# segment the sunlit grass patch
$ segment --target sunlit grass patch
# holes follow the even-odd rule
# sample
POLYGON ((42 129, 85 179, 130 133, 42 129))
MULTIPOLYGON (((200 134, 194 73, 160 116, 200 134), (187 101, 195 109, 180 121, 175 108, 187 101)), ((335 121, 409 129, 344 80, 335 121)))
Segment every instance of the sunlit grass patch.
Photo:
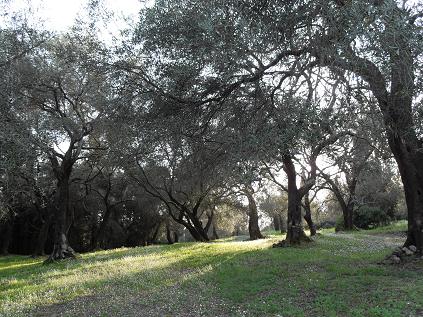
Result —
MULTIPOLYGON (((0 316, 47 316, 58 312, 71 316, 94 316, 185 315, 193 311, 202 316, 394 316, 411 315, 423 307, 423 267, 410 270, 376 264, 400 241, 398 236, 374 235, 360 233, 344 234, 325 233, 317 238, 316 242, 297 248, 271 248, 273 243, 283 238, 281 234, 274 232, 266 232, 267 239, 248 241, 244 239, 223 239, 209 243, 181 243, 140 248, 126 248, 83 254, 76 260, 68 260, 50 265, 43 265, 42 260, 19 256, 0 257, 0 316)), ((388 230, 403 228, 401 224, 391 226, 388 230)))

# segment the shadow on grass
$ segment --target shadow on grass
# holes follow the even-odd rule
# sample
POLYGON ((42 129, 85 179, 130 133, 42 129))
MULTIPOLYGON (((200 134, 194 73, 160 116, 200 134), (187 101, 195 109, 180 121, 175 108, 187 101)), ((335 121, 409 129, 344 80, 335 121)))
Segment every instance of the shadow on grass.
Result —
MULTIPOLYGON (((388 250, 369 250, 363 253, 362 241, 340 239, 335 237, 323 237, 315 244, 299 248, 271 248, 272 239, 247 242, 182 243, 174 245, 98 252, 84 255, 81 260, 49 266, 39 266, 47 278, 50 267, 54 271, 50 278, 68 284, 48 289, 49 284, 34 289, 42 294, 54 289, 57 294, 48 298, 47 302, 28 303, 23 309, 32 306, 31 314, 43 316, 66 312, 71 316, 159 316, 163 315, 180 316, 241 316, 246 315, 257 316, 268 315, 299 316, 333 315, 356 316, 401 316, 405 313, 416 311, 423 300, 423 280, 420 272, 401 272, 391 267, 382 267, 375 264, 388 250), (368 315, 368 307, 373 308, 373 313, 368 315)), ((14 277, 26 283, 44 282, 25 275, 14 277)))

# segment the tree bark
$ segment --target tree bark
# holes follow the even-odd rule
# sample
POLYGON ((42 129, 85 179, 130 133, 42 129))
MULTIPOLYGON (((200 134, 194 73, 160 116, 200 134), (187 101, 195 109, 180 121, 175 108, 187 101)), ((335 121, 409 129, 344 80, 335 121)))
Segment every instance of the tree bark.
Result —
POLYGON ((286 233, 287 229, 286 226, 286 222, 283 218, 282 215, 279 214, 278 216, 280 227, 280 232, 282 233, 286 233))
POLYGON ((248 214, 249 218, 249 222, 248 227, 250 240, 253 240, 260 239, 264 238, 260 231, 258 220, 259 220, 256 202, 250 189, 246 189, 248 190, 245 190, 245 194, 248 200, 248 208, 249 212, 248 214))
POLYGON ((104 214, 104 216, 101 222, 99 227, 94 236, 93 242, 92 249, 105 248, 104 241, 105 236, 107 227, 113 215, 113 211, 111 206, 106 202, 105 201, 106 210, 104 214))
POLYGON ((219 239, 219 236, 217 232, 215 224, 213 224, 212 229, 212 240, 216 240, 219 239))
POLYGON ((308 191, 304 197, 304 207, 305 213, 304 218, 309 228, 310 232, 310 236, 315 236, 317 232, 316 229, 316 227, 312 219, 311 212, 311 206, 309 196, 309 194, 308 191))
POLYGON ((56 198, 56 202, 54 210, 54 219, 53 226, 54 224, 53 250, 50 256, 46 261, 49 262, 67 258, 75 258, 75 253, 69 244, 67 237, 67 217, 69 210, 69 181, 70 173, 63 175, 59 179, 57 187, 58 187, 56 198))
POLYGON ((376 98, 383 117, 388 142, 398 166, 404 188, 408 217, 408 232, 405 246, 415 245, 419 253, 423 253, 423 160, 422 143, 417 136, 413 115, 413 99, 415 92, 414 80, 415 76, 415 54, 412 48, 414 44, 411 33, 414 21, 410 21, 406 11, 402 10, 396 6, 391 6, 391 12, 385 13, 390 19, 384 19, 385 35, 382 45, 383 52, 390 58, 390 71, 387 76, 373 63, 368 59, 357 56, 348 46, 345 57, 336 56, 332 58, 326 55, 324 59, 318 53, 316 57, 326 62, 327 66, 333 66, 356 73, 369 83, 370 90, 376 98), (387 82, 391 88, 389 92, 387 82))
POLYGON ((166 236, 168 243, 168 244, 172 244, 174 243, 174 239, 173 241, 171 231, 169 221, 168 219, 166 222, 166 236))
POLYGON ((279 215, 275 214, 272 218, 273 218, 273 223, 274 229, 275 231, 279 231, 281 230, 280 221, 279 215))
POLYGON ((303 241, 308 241, 310 240, 306 235, 303 229, 302 224, 301 201, 301 195, 297 187, 296 182, 296 173, 295 166, 290 155, 284 155, 283 159, 284 167, 288 180, 288 210, 287 233, 286 242, 291 245, 295 245, 299 244, 303 241))

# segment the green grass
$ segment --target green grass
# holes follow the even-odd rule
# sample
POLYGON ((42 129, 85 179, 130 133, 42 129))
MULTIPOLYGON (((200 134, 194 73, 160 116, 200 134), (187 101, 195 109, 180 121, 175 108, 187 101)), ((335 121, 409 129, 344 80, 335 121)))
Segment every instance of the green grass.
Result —
POLYGON ((401 237, 372 234, 396 231, 404 224, 369 231, 336 235, 328 231, 311 244, 297 248, 271 248, 272 244, 283 237, 270 232, 267 239, 256 241, 239 241, 235 239, 225 239, 212 243, 181 243, 170 246, 151 246, 143 248, 120 249, 84 254, 77 260, 69 260, 49 265, 42 265, 43 259, 32 259, 22 256, 11 256, 0 258, 0 316, 48 316, 59 313, 68 316, 213 316, 419 316, 423 313, 423 267, 421 263, 409 267, 381 266, 376 263, 389 253, 395 245, 401 243, 401 237))

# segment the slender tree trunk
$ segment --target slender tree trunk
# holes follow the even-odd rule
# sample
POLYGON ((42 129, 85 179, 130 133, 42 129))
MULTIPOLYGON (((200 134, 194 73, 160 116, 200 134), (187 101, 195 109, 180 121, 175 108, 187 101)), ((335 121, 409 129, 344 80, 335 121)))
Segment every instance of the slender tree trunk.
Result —
POLYGON ((94 236, 92 247, 94 249, 103 248, 107 247, 104 244, 105 240, 104 242, 107 227, 113 215, 113 212, 111 207, 107 202, 105 203, 106 209, 103 219, 102 220, 99 227, 94 236))
POLYGON ((56 198, 56 204, 54 212, 54 220, 53 224, 54 226, 53 249, 52 253, 46 261, 51 262, 56 260, 75 257, 75 253, 69 244, 67 237, 67 221, 66 221, 69 209, 69 175, 64 175, 58 182, 58 189, 56 198))
POLYGON ((170 227, 169 220, 167 220, 166 223, 166 236, 168 243, 169 244, 173 244, 174 242, 172 238, 170 227))
POLYGON ((216 227, 213 223, 212 230, 212 240, 216 240, 219 239, 219 236, 216 229, 216 227))
POLYGON ((286 233, 287 229, 286 226, 286 222, 283 218, 282 215, 279 214, 278 216, 280 227, 280 232, 282 233, 286 233))
POLYGON ((179 242, 179 236, 177 231, 175 231, 173 232, 174 236, 174 241, 175 243, 179 242))
POLYGON ((245 192, 248 200, 249 220, 248 228, 249 232, 250 240, 253 240, 260 239, 264 238, 260 231, 258 220, 259 220, 258 214, 257 207, 255 200, 252 193, 247 189, 245 192))
POLYGON ((149 242, 152 244, 157 243, 157 238, 160 230, 161 224, 162 226, 162 221, 159 221, 156 226, 154 230, 151 238, 149 242))
POLYGON ((273 218, 273 222, 274 230, 276 231, 280 231, 281 229, 280 223, 280 219, 278 214, 274 214, 272 218, 273 218))
POLYGON ((316 227, 312 219, 311 210, 311 206, 309 197, 309 193, 307 192, 304 197, 304 207, 305 213, 304 218, 309 228, 310 232, 310 236, 315 236, 317 232, 316 229, 316 227))

